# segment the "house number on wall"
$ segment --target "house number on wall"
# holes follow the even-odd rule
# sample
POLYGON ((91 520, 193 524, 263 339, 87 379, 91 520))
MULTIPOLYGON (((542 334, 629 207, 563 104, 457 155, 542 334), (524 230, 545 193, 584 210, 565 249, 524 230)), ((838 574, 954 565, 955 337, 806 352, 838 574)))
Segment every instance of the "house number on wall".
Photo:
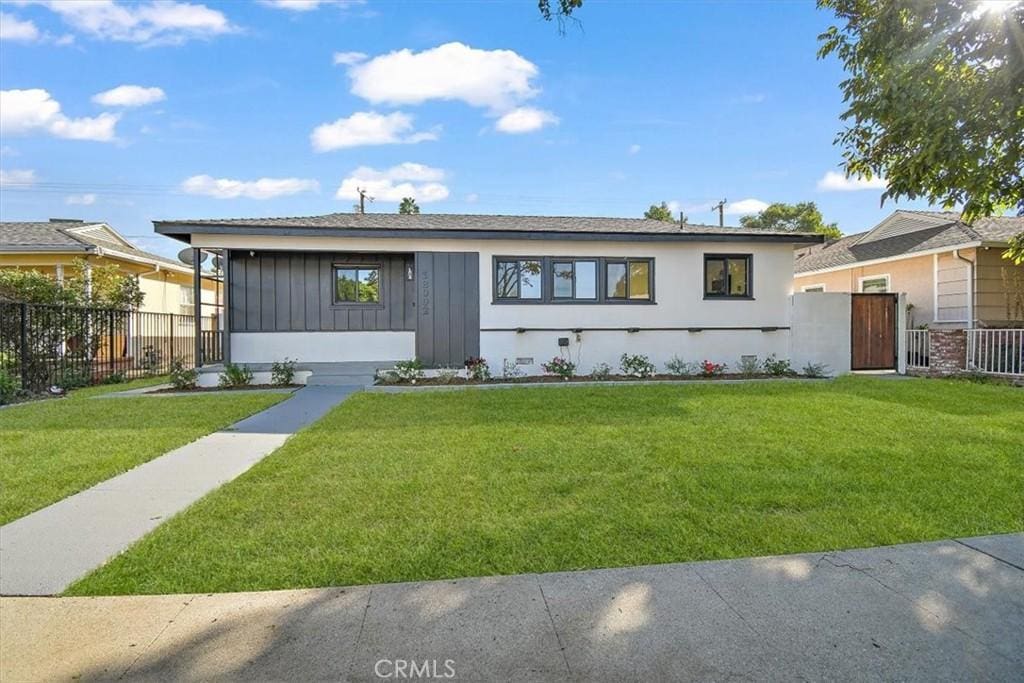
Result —
POLYGON ((421 316, 431 316, 431 281, 430 270, 421 268, 420 278, 421 282, 420 311, 421 316))

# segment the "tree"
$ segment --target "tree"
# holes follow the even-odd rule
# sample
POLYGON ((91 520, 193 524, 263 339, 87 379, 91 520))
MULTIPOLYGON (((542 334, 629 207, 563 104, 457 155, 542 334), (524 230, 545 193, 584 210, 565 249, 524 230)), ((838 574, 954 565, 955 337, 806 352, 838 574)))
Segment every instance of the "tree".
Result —
POLYGON ((1009 246, 1003 254, 1003 258, 1007 259, 1018 265, 1024 265, 1024 231, 1014 236, 1009 240, 1009 246))
MULTIPOLYGON (((661 205, 652 204, 644 214, 644 218, 676 223, 676 219, 673 215, 672 211, 666 202, 661 202, 661 205)), ((687 217, 682 213, 680 219, 683 223, 687 222, 687 217)))
POLYGON ((572 15, 575 10, 581 8, 583 4, 583 0, 546 0, 538 0, 538 8, 542 17, 546 21, 557 20, 560 30, 563 28, 566 19, 575 19, 572 15))
POLYGON ((833 10, 839 22, 820 35, 819 57, 838 56, 849 76, 840 84, 847 107, 841 118, 848 123, 835 139, 843 147, 844 167, 849 175, 886 178, 887 187, 881 199, 920 198, 947 208, 963 205, 963 220, 1000 213, 1011 206, 1024 213, 1024 3, 989 3, 967 0, 818 0, 818 7, 833 10))
POLYGON ((402 198, 399 208, 399 213, 408 215, 420 213, 420 208, 416 203, 415 198, 409 197, 402 198))
POLYGON ((824 223, 822 215, 814 202, 802 202, 797 204, 773 203, 757 214, 749 216, 744 216, 739 220, 742 226, 749 229, 754 229, 793 232, 811 232, 825 235, 832 240, 843 236, 836 223, 824 223))
POLYGON ((0 269, 0 299, 27 303, 72 306, 88 306, 119 309, 137 309, 143 303, 144 297, 136 278, 123 272, 115 264, 92 265, 90 276, 86 278, 86 260, 77 258, 72 267, 66 269, 66 274, 63 284, 37 270, 0 269))

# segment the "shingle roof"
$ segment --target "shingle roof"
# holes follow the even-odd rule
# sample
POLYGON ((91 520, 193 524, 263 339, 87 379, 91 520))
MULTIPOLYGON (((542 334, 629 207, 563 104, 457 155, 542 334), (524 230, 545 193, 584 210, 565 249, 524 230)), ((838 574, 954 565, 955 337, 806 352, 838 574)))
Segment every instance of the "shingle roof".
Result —
POLYGON ((796 275, 820 270, 853 265, 860 262, 890 258, 910 254, 980 242, 1005 242, 1012 236, 1024 230, 1024 217, 992 217, 978 219, 970 226, 959 221, 959 214, 948 212, 898 211, 886 221, 900 214, 919 215, 942 220, 923 224, 919 229, 877 239, 865 240, 875 229, 852 235, 802 250, 796 257, 795 270, 796 275))
POLYGON ((108 251, 116 251, 141 259, 182 268, 189 268, 179 261, 141 250, 125 240, 127 244, 98 236, 82 230, 95 227, 102 227, 114 231, 106 224, 67 220, 63 221, 54 220, 34 222, 0 222, 0 251, 6 250, 28 251, 73 251, 86 253, 94 251, 98 248, 108 251))
POLYGON ((159 232, 175 232, 174 227, 200 227, 204 226, 270 228, 305 228, 343 230, 386 230, 475 231, 618 234, 648 234, 771 235, 792 236, 798 239, 807 235, 800 233, 774 233, 769 231, 691 224, 682 226, 678 223, 641 218, 541 216, 453 214, 335 213, 319 216, 297 217, 209 219, 154 221, 159 232))

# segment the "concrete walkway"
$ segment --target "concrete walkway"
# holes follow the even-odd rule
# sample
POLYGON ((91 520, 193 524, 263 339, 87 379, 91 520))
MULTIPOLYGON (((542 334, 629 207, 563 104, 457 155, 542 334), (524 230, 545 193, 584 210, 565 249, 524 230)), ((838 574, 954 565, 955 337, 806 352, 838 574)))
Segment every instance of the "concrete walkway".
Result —
POLYGON ((441 678, 451 670, 458 680, 574 681, 609 680, 1021 680, 1024 670, 1024 533, 841 552, 562 573, 325 589, 228 594, 97 598, 6 598, 0 601, 0 679, 13 681, 99 679, 200 681, 357 680, 412 677, 409 661, 441 678))
POLYGON ((60 593, 79 578, 129 546, 171 516, 218 487, 235 478, 282 445, 289 436, 303 426, 313 422, 360 387, 305 387, 289 398, 220 432, 213 433, 38 511, 0 527, 0 595, 51 595, 60 593))

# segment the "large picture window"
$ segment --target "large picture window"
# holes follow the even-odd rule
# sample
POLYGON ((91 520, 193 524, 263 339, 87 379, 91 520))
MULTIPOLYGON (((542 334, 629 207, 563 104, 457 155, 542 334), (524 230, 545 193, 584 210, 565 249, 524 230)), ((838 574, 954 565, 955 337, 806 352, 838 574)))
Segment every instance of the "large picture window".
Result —
POLYGON ((333 300, 337 304, 375 304, 381 302, 380 281, 380 266, 349 266, 334 266, 335 291, 333 300))
POLYGON ((709 254, 704 256, 704 298, 722 298, 745 299, 752 298, 752 257, 748 254, 709 254))
POLYGON ((494 301, 500 303, 653 303, 653 259, 598 257, 553 257, 497 257, 494 261, 494 301))

